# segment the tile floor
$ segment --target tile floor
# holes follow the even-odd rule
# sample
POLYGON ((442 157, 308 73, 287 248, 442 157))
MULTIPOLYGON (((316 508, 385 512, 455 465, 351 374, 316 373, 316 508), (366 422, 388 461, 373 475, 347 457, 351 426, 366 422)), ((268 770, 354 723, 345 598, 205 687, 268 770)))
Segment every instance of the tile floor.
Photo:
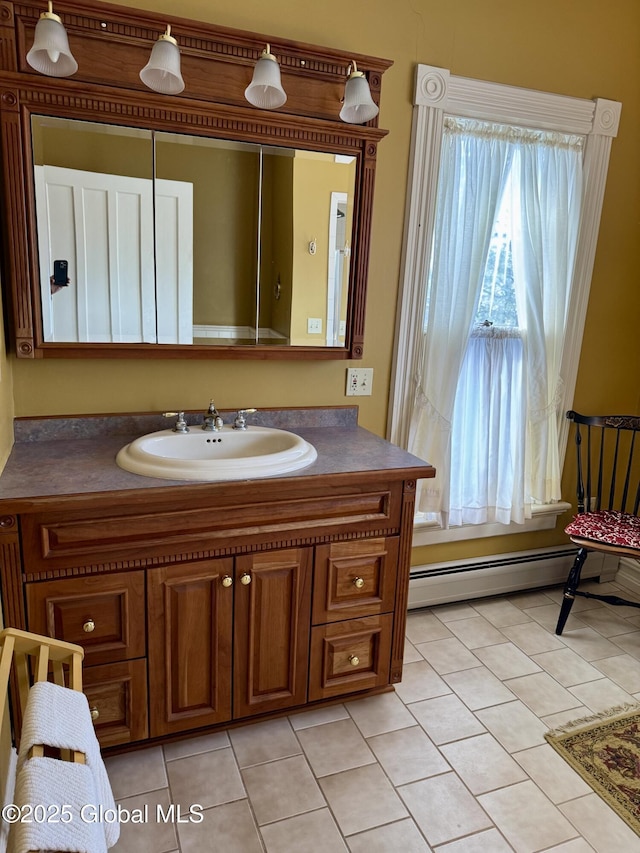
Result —
MULTIPOLYGON (((544 741, 544 731, 567 721, 640 699, 640 610, 578 598, 562 638, 553 634, 562 591, 556 588, 411 611, 408 617, 405 676, 394 692, 106 759, 115 799, 127 809, 150 805, 148 823, 123 825, 115 853, 210 853, 331 853, 345 850, 354 853, 533 853, 538 850, 559 853, 640 853, 640 839, 544 741), (202 823, 157 822, 157 804, 166 811, 170 803, 180 804, 183 819, 193 803, 203 807, 202 823)), ((619 592, 612 584, 602 584, 598 590, 619 592)))

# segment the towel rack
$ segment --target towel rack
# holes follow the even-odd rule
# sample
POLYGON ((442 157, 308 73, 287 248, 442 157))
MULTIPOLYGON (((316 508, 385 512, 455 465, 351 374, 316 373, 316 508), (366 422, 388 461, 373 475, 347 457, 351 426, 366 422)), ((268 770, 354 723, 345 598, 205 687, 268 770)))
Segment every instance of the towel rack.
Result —
MULTIPOLYGON (((36 682, 48 680, 49 670, 51 666, 55 683, 78 691, 82 691, 82 663, 85 652, 81 646, 12 628, 6 628, 0 632, 0 730, 2 725, 10 676, 13 670, 17 685, 16 691, 20 707, 14 715, 17 720, 21 719, 31 685, 36 682), (69 667, 65 685, 65 665, 69 667)), ((71 754, 60 756, 64 760, 69 760, 78 763, 85 763, 84 753, 75 751, 71 754)), ((36 745, 31 750, 30 757, 42 757, 44 753, 44 746, 36 745)), ((19 739, 17 731, 14 736, 19 739)))

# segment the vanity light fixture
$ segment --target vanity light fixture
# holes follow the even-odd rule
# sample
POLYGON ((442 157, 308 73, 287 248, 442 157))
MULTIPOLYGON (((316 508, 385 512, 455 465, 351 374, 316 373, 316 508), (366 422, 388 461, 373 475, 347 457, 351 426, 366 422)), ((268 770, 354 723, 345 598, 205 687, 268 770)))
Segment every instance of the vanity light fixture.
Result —
POLYGON ((355 124, 363 124, 374 118, 378 114, 379 109, 372 99, 369 84, 363 72, 359 71, 354 60, 348 70, 349 76, 345 86, 344 102, 339 115, 344 122, 355 124))
POLYGON ((185 87, 180 68, 180 51, 176 39, 171 36, 171 28, 169 24, 165 33, 160 36, 153 46, 148 63, 140 72, 140 78, 145 85, 154 91, 164 94, 177 94, 183 91, 185 87))
POLYGON ((51 0, 48 1, 48 11, 42 13, 36 25, 33 44, 26 57, 28 64, 37 71, 48 76, 57 77, 67 77, 72 75, 77 71, 78 65, 70 50, 67 34, 60 17, 53 12, 51 0))
POLYGON ((268 43, 256 63, 251 83, 245 90, 245 98, 254 106, 265 109, 274 109, 283 105, 287 101, 287 96, 282 86, 279 66, 275 57, 270 51, 270 47, 268 43))

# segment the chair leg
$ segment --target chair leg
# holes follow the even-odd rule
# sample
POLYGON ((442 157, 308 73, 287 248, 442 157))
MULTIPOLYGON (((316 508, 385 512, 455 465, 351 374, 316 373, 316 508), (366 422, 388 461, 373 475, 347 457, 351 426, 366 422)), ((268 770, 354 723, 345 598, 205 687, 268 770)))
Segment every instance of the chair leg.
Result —
POLYGON ((564 587, 563 599, 559 616, 555 632, 556 635, 561 635, 571 610, 575 597, 575 593, 579 584, 582 567, 586 559, 588 552, 587 548, 580 548, 578 551, 564 587))

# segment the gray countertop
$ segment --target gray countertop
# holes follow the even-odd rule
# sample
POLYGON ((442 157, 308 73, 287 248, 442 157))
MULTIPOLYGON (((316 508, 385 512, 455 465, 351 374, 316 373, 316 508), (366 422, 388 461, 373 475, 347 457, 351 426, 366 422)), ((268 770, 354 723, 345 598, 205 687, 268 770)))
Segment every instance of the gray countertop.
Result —
MULTIPOLYGON (((167 428, 167 422, 157 415, 133 415, 129 416, 91 416, 67 418, 19 419, 15 422, 16 442, 0 479, 0 503, 50 497, 197 485, 203 481, 170 480, 145 477, 122 470, 116 465, 115 457, 120 448, 141 434, 167 428)), ((288 429, 300 435, 316 448, 319 457, 311 466, 283 476, 288 479, 360 472, 384 472, 415 469, 417 478, 428 475, 430 466, 425 462, 357 425, 357 410, 354 406, 332 409, 300 409, 260 412, 250 418, 258 425, 288 429)), ((188 413, 187 420, 193 426, 202 422, 202 413, 188 413)), ((233 413, 222 413, 226 422, 233 421, 233 413)))

